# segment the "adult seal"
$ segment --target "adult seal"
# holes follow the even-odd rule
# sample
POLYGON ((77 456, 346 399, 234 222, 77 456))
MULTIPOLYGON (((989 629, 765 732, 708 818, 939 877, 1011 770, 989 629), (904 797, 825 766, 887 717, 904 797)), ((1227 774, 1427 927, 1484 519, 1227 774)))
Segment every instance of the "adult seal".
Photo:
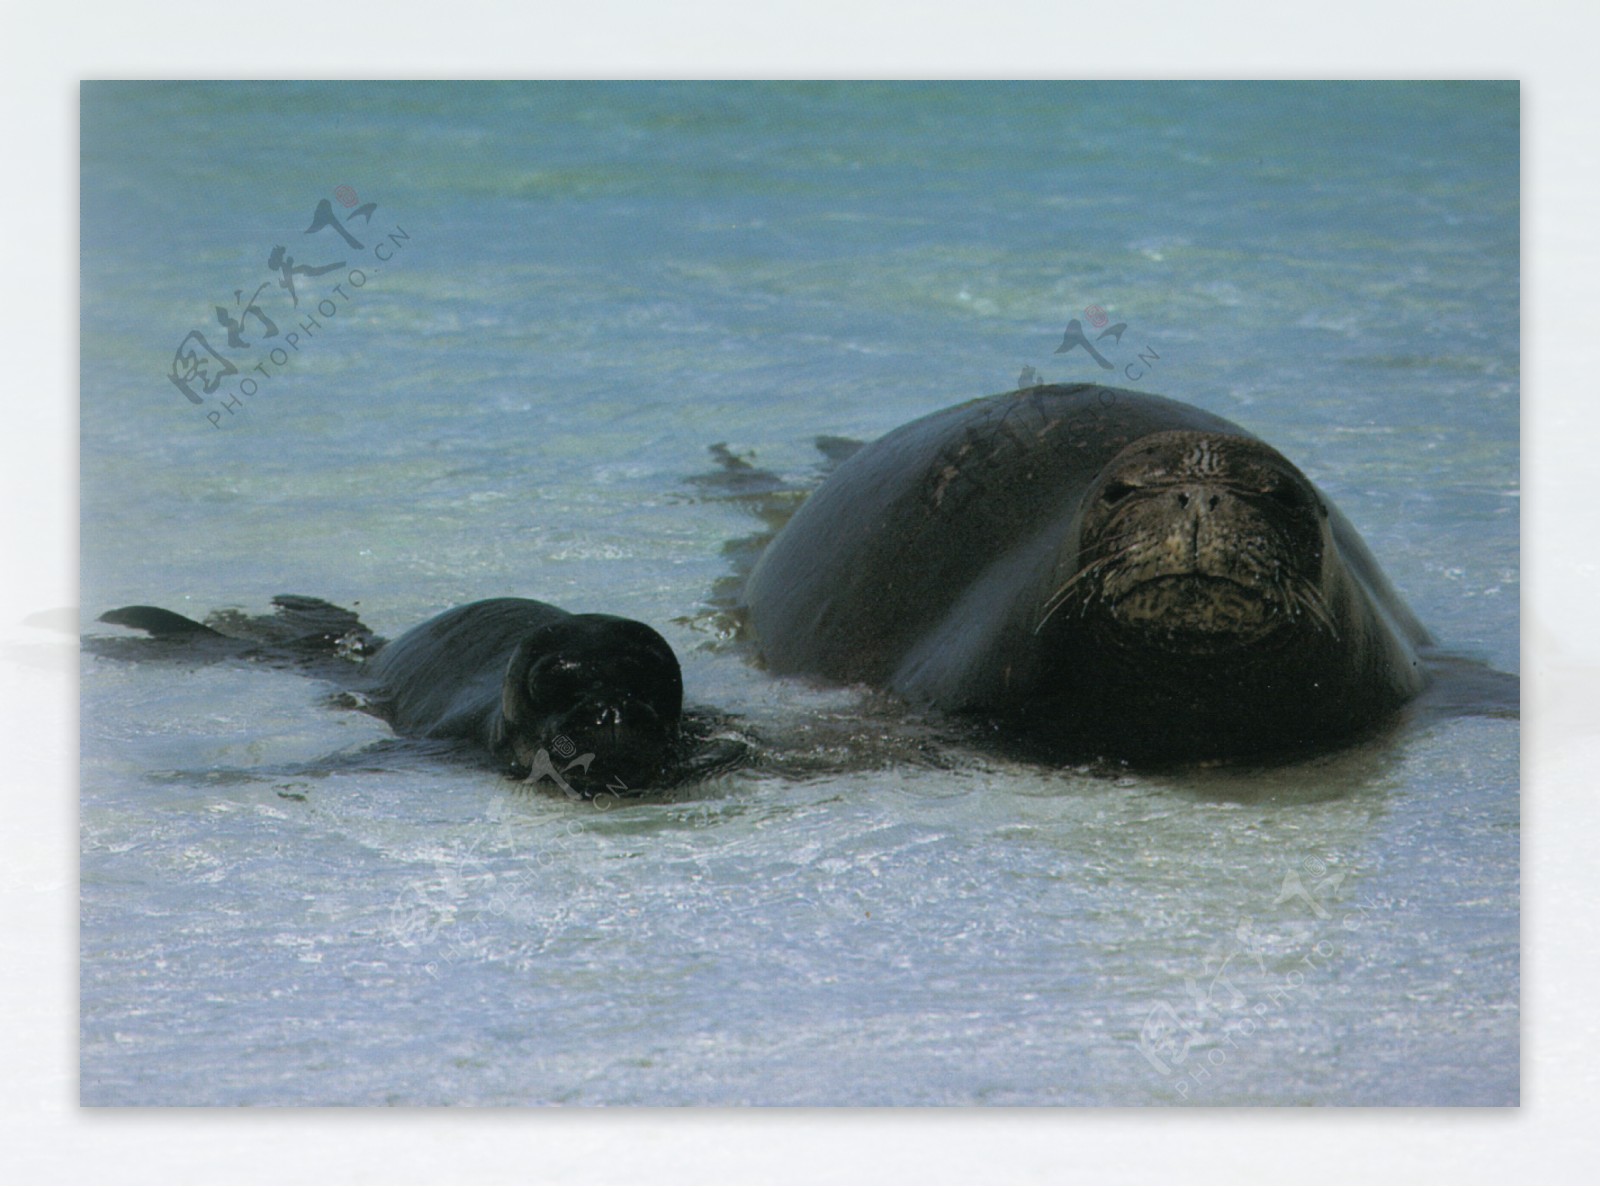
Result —
POLYGON ((1391 715, 1426 683, 1417 651, 1430 637, 1393 590, 1354 528, 1297 468, 1267 444, 1221 417, 1173 400, 1119 388, 1043 386, 975 400, 909 423, 853 454, 807 500, 760 557, 744 589, 746 620, 771 671, 874 686, 950 712, 980 716, 1008 740, 1059 759, 1085 757, 1161 761, 1242 757, 1325 748, 1391 715))
MULTIPOLYGON (((374 635, 352 612, 308 596, 283 595, 274 599, 276 614, 269 617, 213 616, 209 626, 160 608, 136 605, 106 612, 100 620, 142 630, 176 658, 237 657, 290 665, 361 692, 360 707, 388 722, 400 736, 455 740, 474 746, 531 783, 546 781, 576 795, 639 790, 658 782, 678 760, 683 694, 680 666, 669 644, 649 625, 607 614, 575 614, 536 600, 499 597, 446 610, 388 643, 374 635)), ((98 640, 100 651, 137 658, 115 645, 129 640, 98 640)))

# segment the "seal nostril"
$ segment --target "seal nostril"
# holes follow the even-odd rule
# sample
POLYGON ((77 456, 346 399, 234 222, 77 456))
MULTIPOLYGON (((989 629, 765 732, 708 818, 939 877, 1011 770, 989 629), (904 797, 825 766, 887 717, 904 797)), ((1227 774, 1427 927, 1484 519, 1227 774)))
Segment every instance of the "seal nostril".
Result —
POLYGON ((1185 492, 1180 492, 1177 496, 1177 500, 1180 506, 1185 508, 1189 505, 1190 499, 1189 495, 1185 492))
POLYGON ((1216 495, 1212 495, 1208 501, 1207 506, 1208 510, 1215 510, 1220 502, 1220 496, 1216 495))

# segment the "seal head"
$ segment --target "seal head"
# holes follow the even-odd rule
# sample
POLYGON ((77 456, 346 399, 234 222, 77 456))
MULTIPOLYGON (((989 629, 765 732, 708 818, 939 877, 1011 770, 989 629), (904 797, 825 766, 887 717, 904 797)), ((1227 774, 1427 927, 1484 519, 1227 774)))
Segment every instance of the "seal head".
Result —
POLYGON ((1304 621, 1314 629, 1337 633, 1322 594, 1323 559, 1329 548, 1326 507, 1306 477, 1277 452, 1253 440, 1210 433, 1175 431, 1154 434, 1123 449, 1086 491, 1074 560, 1076 567, 1047 600, 1037 632, 1058 615, 1082 617, 1114 647, 1203 656, 1218 655, 1259 644, 1266 637, 1304 621))
POLYGON ((570 794, 592 795, 604 790, 639 790, 659 783, 679 740, 683 680, 670 644, 645 623, 606 614, 573 614, 543 602, 500 597, 453 608, 419 625, 382 649, 373 664, 372 710, 406 736, 472 740, 532 783, 547 781, 570 794))
POLYGON ((647 786, 668 763, 677 735, 683 697, 680 667, 670 647, 658 633, 641 622, 599 614, 575 614, 537 629, 520 641, 507 666, 492 746, 497 750, 509 750, 517 765, 535 779, 553 762, 565 782, 582 792, 647 786))

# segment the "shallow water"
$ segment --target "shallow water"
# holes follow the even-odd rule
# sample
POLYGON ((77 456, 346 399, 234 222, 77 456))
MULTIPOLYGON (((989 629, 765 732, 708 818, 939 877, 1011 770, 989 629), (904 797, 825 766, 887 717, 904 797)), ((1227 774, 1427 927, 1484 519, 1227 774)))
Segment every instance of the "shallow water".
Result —
POLYGON ((93 85, 83 100, 82 629, 107 607, 149 601, 192 615, 297 591, 352 605, 384 635, 466 599, 513 594, 642 618, 662 630, 683 657, 688 697, 809 758, 724 774, 688 791, 604 811, 400 750, 338 765, 318 761, 388 737, 376 720, 322 705, 326 687, 271 668, 138 666, 87 654, 82 667, 82 1098, 85 1103, 899 1103, 1506 1104, 1518 1099, 1518 724, 1497 718, 1425 721, 1310 763, 1156 776, 1032 768, 954 748, 926 760, 852 693, 769 679, 716 639, 707 600, 753 518, 692 482, 720 440, 800 482, 814 472, 818 432, 867 438, 952 402, 1014 387, 1025 366, 1059 383, 1106 375, 1080 351, 1053 356, 1067 320, 1096 303, 1129 329, 1107 349, 1120 383, 1204 405, 1272 441, 1335 498, 1442 644, 1518 670, 1518 113, 1514 86, 93 85), (179 340, 196 328, 241 372, 195 406, 166 378, 179 340), (213 310, 267 282, 259 305, 300 347, 279 367, 254 316, 233 352, 213 310), (376 205, 358 250, 307 224, 340 184, 376 205), (298 311, 264 263, 280 243, 303 264, 361 267, 297 280, 298 311))

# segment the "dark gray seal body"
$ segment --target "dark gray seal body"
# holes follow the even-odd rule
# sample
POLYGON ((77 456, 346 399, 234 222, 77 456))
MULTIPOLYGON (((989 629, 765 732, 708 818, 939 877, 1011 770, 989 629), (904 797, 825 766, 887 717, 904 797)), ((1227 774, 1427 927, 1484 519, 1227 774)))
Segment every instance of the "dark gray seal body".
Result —
POLYGON ((1169 399, 1125 390, 1080 385, 1040 387, 971 401, 908 424, 865 447, 838 467, 770 544, 752 572, 743 596, 748 623, 769 669, 885 688, 915 702, 987 719, 1005 735, 1053 755, 1163 760, 1244 756, 1324 747, 1390 715, 1425 685, 1417 648, 1430 642, 1349 523, 1294 466, 1269 446, 1223 418, 1169 399))

